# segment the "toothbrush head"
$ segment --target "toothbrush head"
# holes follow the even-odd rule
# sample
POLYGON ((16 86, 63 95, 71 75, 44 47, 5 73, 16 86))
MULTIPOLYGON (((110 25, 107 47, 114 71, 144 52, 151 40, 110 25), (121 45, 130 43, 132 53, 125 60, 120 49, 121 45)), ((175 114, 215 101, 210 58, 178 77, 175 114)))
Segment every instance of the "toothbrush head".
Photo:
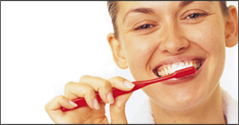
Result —
POLYGON ((179 78, 191 75, 195 73, 196 71, 195 67, 193 66, 192 66, 178 70, 173 73, 174 74, 174 78, 179 78))

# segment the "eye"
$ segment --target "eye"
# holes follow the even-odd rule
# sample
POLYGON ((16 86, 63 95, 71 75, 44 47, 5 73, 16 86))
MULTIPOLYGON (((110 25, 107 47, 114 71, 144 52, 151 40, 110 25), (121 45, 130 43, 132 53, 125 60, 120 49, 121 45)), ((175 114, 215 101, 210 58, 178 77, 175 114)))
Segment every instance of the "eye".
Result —
POLYGON ((188 19, 196 19, 200 17, 207 15, 203 13, 194 13, 189 15, 185 18, 188 19))
POLYGON ((134 29, 135 30, 142 30, 150 28, 154 26, 155 25, 149 24, 145 24, 143 25, 142 25, 134 29))

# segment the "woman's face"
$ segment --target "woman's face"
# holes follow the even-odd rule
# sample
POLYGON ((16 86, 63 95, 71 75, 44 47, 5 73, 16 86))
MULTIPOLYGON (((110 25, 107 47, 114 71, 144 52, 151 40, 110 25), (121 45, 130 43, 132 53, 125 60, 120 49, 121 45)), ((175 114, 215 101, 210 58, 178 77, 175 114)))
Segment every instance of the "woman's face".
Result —
POLYGON ((174 109, 192 106, 209 97, 218 85, 219 84, 219 80, 223 72, 225 60, 225 21, 220 6, 220 2, 210 1, 187 1, 183 2, 179 1, 170 1, 166 2, 162 1, 153 2, 141 1, 135 1, 131 2, 118 2, 119 8, 116 22, 119 34, 118 40, 120 43, 129 68, 135 80, 144 80, 153 79, 167 74, 177 68, 189 65, 193 65, 198 68, 196 74, 180 79, 175 79, 154 84, 144 88, 144 92, 157 104, 162 107, 174 109))

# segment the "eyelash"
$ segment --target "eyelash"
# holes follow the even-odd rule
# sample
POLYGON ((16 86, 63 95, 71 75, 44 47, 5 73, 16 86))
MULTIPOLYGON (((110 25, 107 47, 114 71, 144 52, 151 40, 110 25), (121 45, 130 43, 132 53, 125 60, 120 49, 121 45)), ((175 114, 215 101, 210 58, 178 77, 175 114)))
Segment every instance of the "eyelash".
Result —
POLYGON ((195 20, 203 16, 207 16, 206 15, 205 13, 195 13, 188 15, 186 18, 186 19, 190 19, 195 20), (194 16, 194 17, 190 17, 190 16, 194 16), (195 17, 195 16, 196 16, 197 17, 195 17))
POLYGON ((144 30, 150 28, 151 28, 155 25, 149 24, 145 24, 143 25, 142 25, 134 29, 135 30, 144 30))
MULTIPOLYGON (((203 16, 207 16, 206 15, 205 13, 194 13, 189 15, 185 18, 188 19, 190 19, 195 20, 203 16), (189 17, 192 16, 194 17, 189 17), (195 16, 196 16, 196 17, 195 18, 195 16)), ((149 24, 146 24, 142 25, 134 29, 135 31, 140 30, 144 30, 150 28, 151 28, 155 25, 149 24)))

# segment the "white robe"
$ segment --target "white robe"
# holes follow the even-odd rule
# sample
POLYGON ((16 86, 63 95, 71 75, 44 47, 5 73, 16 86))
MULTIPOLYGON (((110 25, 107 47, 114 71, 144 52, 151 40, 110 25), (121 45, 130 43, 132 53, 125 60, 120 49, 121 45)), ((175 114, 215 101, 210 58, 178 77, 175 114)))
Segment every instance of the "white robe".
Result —
MULTIPOLYGON (((224 114, 227 120, 227 123, 230 124, 238 124, 238 101, 232 98, 230 94, 228 92, 221 88, 221 92, 222 98, 223 108, 224 114)), ((149 99, 145 99, 147 100, 138 108, 141 110, 136 111, 136 113, 133 118, 134 119, 129 120, 129 124, 155 124, 155 122, 154 118, 152 114, 151 105, 150 107, 149 99)))

